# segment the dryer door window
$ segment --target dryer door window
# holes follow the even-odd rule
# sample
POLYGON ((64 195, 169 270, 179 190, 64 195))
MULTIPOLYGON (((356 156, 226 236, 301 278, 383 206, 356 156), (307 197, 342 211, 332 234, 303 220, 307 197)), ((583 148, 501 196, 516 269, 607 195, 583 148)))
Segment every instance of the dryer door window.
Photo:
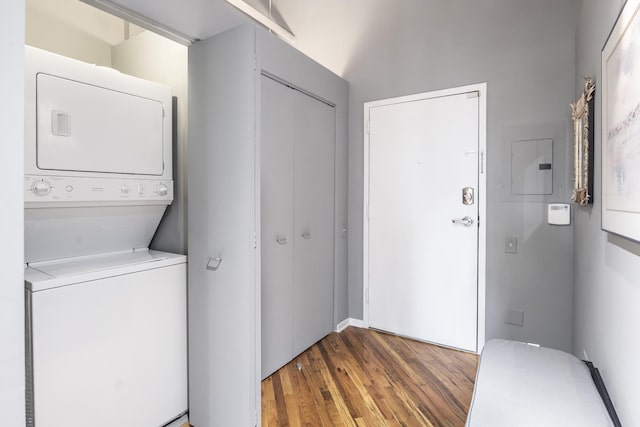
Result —
POLYGON ((37 77, 37 164, 39 169, 51 170, 154 175, 162 175, 164 169, 163 158, 163 107, 162 102, 41 73, 37 77))

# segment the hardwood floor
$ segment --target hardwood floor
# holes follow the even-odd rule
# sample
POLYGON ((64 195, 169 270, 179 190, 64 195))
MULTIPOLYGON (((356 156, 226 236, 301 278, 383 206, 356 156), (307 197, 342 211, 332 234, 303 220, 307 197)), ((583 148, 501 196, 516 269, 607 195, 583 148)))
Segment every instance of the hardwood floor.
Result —
POLYGON ((471 399, 479 356, 370 330, 350 327, 339 334, 332 333, 262 382, 262 423, 263 427, 284 426, 464 426, 471 399))

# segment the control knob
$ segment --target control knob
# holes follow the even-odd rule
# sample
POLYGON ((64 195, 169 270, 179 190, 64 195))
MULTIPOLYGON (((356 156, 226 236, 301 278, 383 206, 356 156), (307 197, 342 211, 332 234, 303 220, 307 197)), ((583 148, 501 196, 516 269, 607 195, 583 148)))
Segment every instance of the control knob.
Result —
POLYGON ((31 189, 33 193, 39 196, 44 196, 50 193, 52 186, 47 182, 43 180, 41 181, 37 181, 32 184, 31 189))
POLYGON ((156 188, 156 191, 159 196, 165 196, 167 195, 169 190, 167 186, 166 185, 161 183, 162 184, 158 184, 156 188))

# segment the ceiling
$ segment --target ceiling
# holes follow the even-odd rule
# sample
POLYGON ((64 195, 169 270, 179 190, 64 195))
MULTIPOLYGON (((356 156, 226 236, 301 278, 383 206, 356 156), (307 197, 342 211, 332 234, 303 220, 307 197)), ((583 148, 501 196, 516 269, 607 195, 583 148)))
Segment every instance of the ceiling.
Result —
MULTIPOLYGON (((252 20, 225 0, 48 0, 26 0, 27 8, 38 13, 52 17, 68 25, 91 35, 112 46, 121 43, 125 37, 125 18, 148 28, 143 21, 151 21, 156 28, 160 27, 193 40, 208 38, 241 24, 252 20), (141 21, 131 18, 143 18, 141 21)), ((244 2, 282 27, 289 30, 276 5, 276 0, 244 0, 244 2)), ((127 27, 128 35, 133 36, 145 29, 132 24, 127 27)))
POLYGON ((170 29, 187 36, 192 39, 205 39, 241 24, 249 21, 248 17, 223 0, 183 0, 179 1, 137 0, 109 0, 114 4, 122 7, 139 15, 150 19, 170 29))

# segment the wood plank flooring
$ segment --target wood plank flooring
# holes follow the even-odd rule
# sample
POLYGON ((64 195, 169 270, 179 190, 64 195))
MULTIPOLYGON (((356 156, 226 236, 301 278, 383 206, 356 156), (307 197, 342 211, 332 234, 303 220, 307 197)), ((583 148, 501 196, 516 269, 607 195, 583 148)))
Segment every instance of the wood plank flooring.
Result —
POLYGON ((350 327, 339 334, 332 333, 262 382, 262 426, 356 426, 464 426, 472 395, 479 356, 370 330, 350 327), (298 363, 302 365, 301 369, 296 368, 298 363))

